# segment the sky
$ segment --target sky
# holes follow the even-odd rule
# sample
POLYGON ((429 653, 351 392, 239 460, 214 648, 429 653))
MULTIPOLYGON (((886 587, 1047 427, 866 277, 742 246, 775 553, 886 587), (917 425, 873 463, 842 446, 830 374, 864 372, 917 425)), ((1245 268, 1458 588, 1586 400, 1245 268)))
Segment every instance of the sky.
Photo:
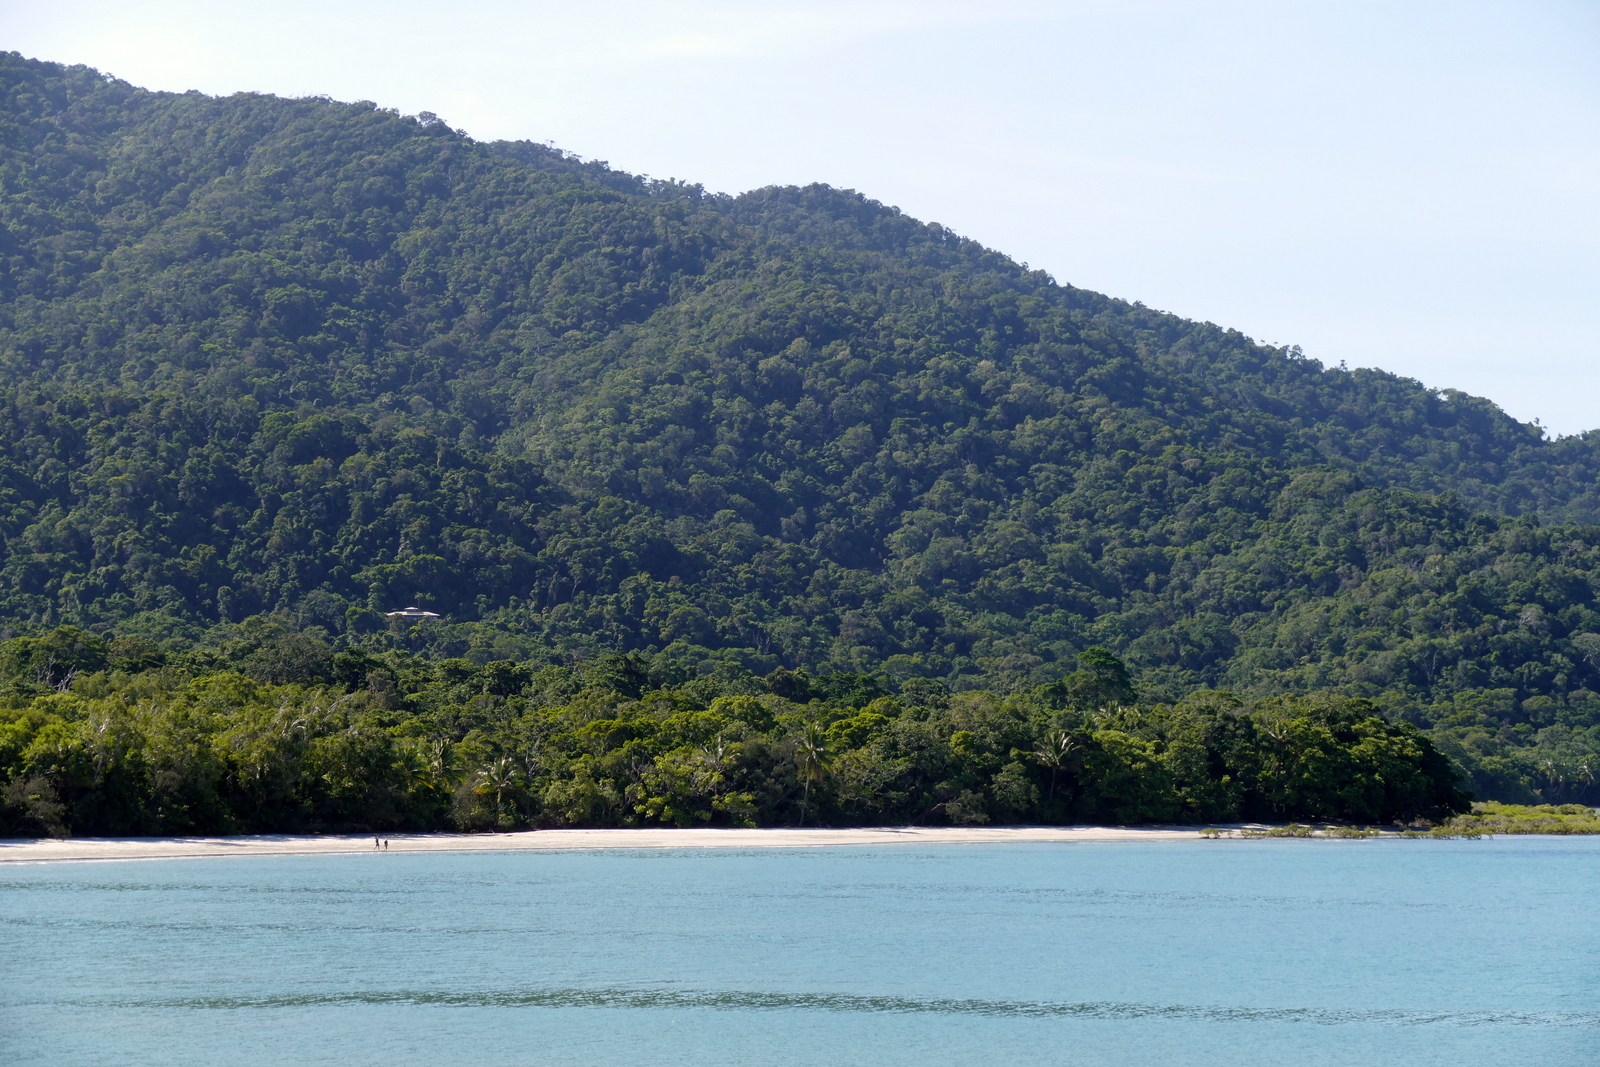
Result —
POLYGON ((188 0, 0 0, 0 48, 55 61, 87 64, 147 88, 365 99, 408 113, 430 111, 476 138, 539 140, 628 171, 734 192, 772 184, 833 183, 940 223, 1069 283, 1302 349, 1327 365, 1372 366, 1484 396, 1557 435, 1600 427, 1600 119, 1600 0, 992 0, 976 2, 633 0, 428 0, 255 0, 247 5, 188 0))

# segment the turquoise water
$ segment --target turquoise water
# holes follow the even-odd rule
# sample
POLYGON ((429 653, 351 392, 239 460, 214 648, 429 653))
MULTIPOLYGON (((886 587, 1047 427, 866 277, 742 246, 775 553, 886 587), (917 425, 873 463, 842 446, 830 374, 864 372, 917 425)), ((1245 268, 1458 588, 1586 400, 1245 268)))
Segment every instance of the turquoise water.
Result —
POLYGON ((0 867, 0 1062, 13 1065, 734 1065, 1274 1065, 1592 1066, 1600 1061, 1600 839, 1515 838, 1464 842, 1232 841, 628 852, 391 854, 28 865, 0 867))

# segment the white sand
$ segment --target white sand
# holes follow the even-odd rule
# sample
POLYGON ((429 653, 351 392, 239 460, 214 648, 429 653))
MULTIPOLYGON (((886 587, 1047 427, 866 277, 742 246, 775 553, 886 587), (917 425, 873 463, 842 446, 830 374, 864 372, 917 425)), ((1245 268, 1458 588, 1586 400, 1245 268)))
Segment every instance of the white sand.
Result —
MULTIPOLYGON (((1199 827, 1024 827, 936 828, 903 827, 848 829, 641 829, 551 830, 496 834, 399 834, 388 836, 389 852, 691 848, 804 847, 851 845, 922 844, 1062 843, 1121 841, 1199 840, 1199 827)), ((374 852, 371 835, 258 835, 202 838, 81 838, 64 840, 0 839, 0 863, 374 852)))

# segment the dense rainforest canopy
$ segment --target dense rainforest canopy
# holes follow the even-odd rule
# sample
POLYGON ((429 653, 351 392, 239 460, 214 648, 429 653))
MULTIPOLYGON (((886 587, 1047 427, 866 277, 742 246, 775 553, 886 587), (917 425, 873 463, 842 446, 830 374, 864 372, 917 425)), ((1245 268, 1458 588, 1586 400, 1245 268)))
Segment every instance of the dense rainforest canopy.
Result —
MULTIPOLYGON (((969 240, 853 193, 815 185, 726 196, 625 174, 535 143, 476 143, 427 113, 412 118, 363 102, 147 92, 94 71, 0 54, 0 634, 12 636, 10 779, 69 785, 27 752, 41 729, 80 729, 104 708, 286 707, 326 699, 360 729, 466 747, 459 759, 527 759, 538 726, 518 749, 505 729, 588 699, 630 725, 594 751, 641 745, 635 785, 699 734, 659 738, 675 714, 710 715, 718 699, 767 700, 754 719, 724 711, 723 738, 782 752, 809 797, 794 745, 887 699, 911 732, 985 704, 983 731, 962 725, 1000 764, 961 786, 999 814, 993 775, 1062 730, 1089 746, 1104 714, 1132 715, 1125 733, 1166 753, 1176 715, 1261 730, 1306 699, 1322 720, 1415 725, 1466 770, 1477 793, 1509 800, 1582 798, 1600 742, 1600 435, 1552 440, 1483 400, 1376 371, 1327 368, 1299 352, 1071 287, 969 240), (217 650, 298 641, 336 656, 391 657, 349 679, 325 667, 244 670, 217 650), (1126 663, 1134 690, 1106 704, 1050 698, 1095 647, 1126 663), (92 661, 63 672, 25 649, 114 638, 162 667, 92 661), (457 672, 511 671, 524 688, 465 697, 442 664, 457 672), (619 655, 656 679, 629 692, 582 680, 619 655), (874 679, 866 689, 783 691, 791 677, 874 679), (406 628, 384 614, 411 603, 446 617, 406 628), (468 722, 486 694, 504 703, 501 725, 468 722), (548 670, 568 671, 571 692, 537 688, 548 670)), ((751 803, 761 819, 790 818, 792 798, 751 803)), ((845 804, 818 817, 890 818, 845 804)), ((1235 809, 1290 811, 1257 796, 1235 809)))
POLYGON ((762 680, 728 663, 704 675, 663 659, 605 652, 574 668, 446 659, 332 646, 256 618, 215 647, 170 653, 136 637, 110 640, 70 627, 0 646, 0 666, 17 697, 0 732, 0 764, 11 771, 0 800, 0 833, 127 835, 347 829, 499 829, 540 826, 1054 822, 1226 822, 1262 819, 1403 823, 1447 817, 1468 807, 1451 762, 1413 725, 1388 721, 1368 701, 1327 696, 1269 698, 1248 709, 1230 693, 1200 692, 1176 705, 1139 706, 1124 664, 1104 649, 1085 649, 1082 667, 1059 682, 1007 697, 913 678, 891 697, 880 677, 836 672, 821 678, 780 668, 762 680))

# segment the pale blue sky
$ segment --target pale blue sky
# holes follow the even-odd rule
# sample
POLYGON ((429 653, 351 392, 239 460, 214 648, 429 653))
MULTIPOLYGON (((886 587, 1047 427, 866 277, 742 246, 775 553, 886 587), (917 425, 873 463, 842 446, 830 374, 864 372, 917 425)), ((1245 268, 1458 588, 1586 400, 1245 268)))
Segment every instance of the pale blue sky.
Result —
POLYGON ((1271 343, 1297 343, 1323 363, 1379 367, 1487 396, 1560 434, 1600 427, 1600 345, 1593 322, 1600 304, 1600 9, 1596 0, 1134 0, 1090 2, 541 2, 362 0, 233 4, 191 0, 0 0, 0 46, 43 58, 89 64, 153 89, 321 94, 434 113, 477 137, 539 139, 631 171, 695 180, 720 191, 817 180, 851 188, 962 232, 1077 285, 1229 326, 1271 343))

